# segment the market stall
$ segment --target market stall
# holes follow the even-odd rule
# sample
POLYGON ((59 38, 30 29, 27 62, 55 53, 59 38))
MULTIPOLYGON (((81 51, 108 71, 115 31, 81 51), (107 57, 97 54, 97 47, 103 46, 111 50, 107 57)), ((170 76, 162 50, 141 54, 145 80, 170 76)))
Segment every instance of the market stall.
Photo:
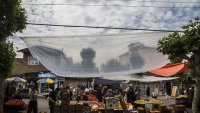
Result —
POLYGON ((12 99, 4 103, 4 112, 7 113, 17 113, 21 111, 23 111, 27 109, 27 104, 23 101, 19 99, 12 99))
POLYGON ((62 112, 69 113, 82 113, 86 112, 95 113, 99 113, 97 112, 106 113, 113 112, 114 110, 114 113, 123 113, 123 112, 125 109, 128 110, 127 108, 134 108, 130 106, 132 105, 128 103, 125 103, 121 100, 121 102, 119 97, 114 97, 106 99, 105 98, 105 103, 103 102, 98 102, 97 100, 93 101, 82 101, 78 102, 74 101, 70 101, 69 97, 70 95, 68 91, 64 92, 65 91, 62 91, 61 100, 57 101, 54 113, 58 113, 62 112))
POLYGON ((154 99, 149 99, 151 100, 148 99, 146 100, 136 100, 135 102, 137 107, 137 111, 140 113, 146 113, 144 112, 153 113, 171 113, 172 111, 172 109, 171 108, 167 108, 166 104, 165 106, 164 103, 162 101, 154 99), (150 109, 146 108, 145 105, 147 104, 152 104, 152 108, 150 109))

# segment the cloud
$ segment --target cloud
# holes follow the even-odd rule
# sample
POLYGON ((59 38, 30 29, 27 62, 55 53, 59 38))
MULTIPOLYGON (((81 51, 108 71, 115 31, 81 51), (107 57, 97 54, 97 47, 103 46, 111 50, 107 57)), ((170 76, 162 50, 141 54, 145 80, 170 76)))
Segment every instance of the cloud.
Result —
MULTIPOLYGON (((178 0, 171 2, 141 1, 128 1, 120 0, 116 1, 108 0, 103 1, 93 0, 75 0, 50 0, 46 1, 40 0, 22 0, 22 5, 25 9, 28 17, 28 22, 32 23, 45 24, 59 24, 64 25, 87 26, 94 26, 117 27, 131 28, 146 29, 154 29, 177 30, 181 30, 181 26, 188 23, 192 19, 199 16, 200 3, 194 3, 199 1, 197 0, 192 0, 190 4, 185 0, 180 1, 178 0), (29 5, 31 4, 62 4, 60 5, 29 5), (67 5, 61 5, 65 3, 67 5)), ((27 25, 27 28, 22 33, 17 33, 17 35, 41 36, 60 35, 86 35, 99 34, 122 33, 126 32, 130 33, 135 31, 119 30, 100 29, 84 28, 72 28, 47 26, 43 26, 27 25)), ((16 43, 16 46, 21 46, 16 43)), ((15 42, 15 39, 12 40, 15 42)))

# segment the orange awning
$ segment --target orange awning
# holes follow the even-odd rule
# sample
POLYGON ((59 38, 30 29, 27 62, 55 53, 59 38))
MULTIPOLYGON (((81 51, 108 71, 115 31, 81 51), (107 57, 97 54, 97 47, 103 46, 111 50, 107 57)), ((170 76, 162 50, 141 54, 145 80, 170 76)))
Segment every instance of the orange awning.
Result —
POLYGON ((186 63, 176 63, 178 64, 173 64, 167 65, 161 68, 155 69, 148 72, 150 72, 157 75, 162 76, 171 76, 185 71, 188 70, 188 66, 187 68, 186 63))

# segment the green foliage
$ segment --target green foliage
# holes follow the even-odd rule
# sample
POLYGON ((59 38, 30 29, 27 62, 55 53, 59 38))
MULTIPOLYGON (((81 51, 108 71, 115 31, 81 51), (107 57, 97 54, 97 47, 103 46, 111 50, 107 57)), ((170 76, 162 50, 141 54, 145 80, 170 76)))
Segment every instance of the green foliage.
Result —
POLYGON ((189 65, 190 70, 194 76, 195 72, 195 57, 194 57, 197 53, 199 56, 200 52, 200 18, 198 17, 194 19, 195 21, 196 22, 190 21, 188 25, 184 25, 182 28, 184 29, 184 32, 182 33, 175 32, 160 40, 159 41, 157 50, 165 55, 166 55, 170 56, 168 58, 174 63, 176 63, 180 61, 187 60, 190 62, 189 65))
MULTIPOLYGON (((183 55, 189 54, 189 53, 184 47, 185 43, 184 45, 184 38, 182 37, 185 37, 177 32, 175 32, 169 35, 167 36, 169 37, 164 37, 163 39, 159 40, 158 45, 157 51, 158 49, 158 51, 163 53, 164 55, 168 55, 170 60, 173 60, 178 59, 183 55)), ((183 59, 182 57, 181 59, 183 59)))
POLYGON ((26 26, 26 22, 27 16, 25 14, 25 9, 21 7, 20 2, 21 4, 21 0, 0 0, 0 40, 3 40, 3 38, 6 38, 14 33, 18 32, 18 31, 22 32, 23 28, 24 30, 26 26))
POLYGON ((0 60, 0 73, 1 73, 6 76, 10 75, 13 67, 13 62, 16 54, 15 54, 13 46, 13 43, 9 43, 8 41, 8 43, 2 42, 0 42, 0 57, 1 55, 0 60))
POLYGON ((179 85, 183 82, 186 77, 187 76, 182 73, 177 74, 174 76, 178 77, 180 77, 174 80, 173 81, 174 84, 179 85))
POLYGON ((184 36, 185 45, 185 49, 186 49, 190 52, 194 53, 195 54, 199 54, 200 52, 200 19, 198 16, 196 19, 195 17, 195 22, 192 21, 192 19, 188 25, 184 25, 182 28, 186 31, 184 31, 185 37, 184 36))
POLYGON ((186 58, 186 55, 191 54, 189 55, 197 53, 197 55, 200 51, 200 21, 199 23, 200 18, 198 16, 196 19, 195 17, 195 22, 189 21, 191 22, 187 25, 184 25, 182 28, 184 29, 184 33, 182 34, 175 32, 160 40, 159 41, 157 50, 165 55, 169 55, 169 58, 170 60, 176 58, 182 59, 186 58))

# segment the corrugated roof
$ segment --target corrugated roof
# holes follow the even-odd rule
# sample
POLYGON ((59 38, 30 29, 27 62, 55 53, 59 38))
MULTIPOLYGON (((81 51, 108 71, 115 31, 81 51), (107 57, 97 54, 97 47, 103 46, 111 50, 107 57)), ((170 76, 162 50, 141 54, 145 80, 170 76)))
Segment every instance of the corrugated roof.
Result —
POLYGON ((44 71, 50 71, 42 65, 26 65, 28 64, 23 62, 23 58, 15 58, 14 63, 14 69, 12 70, 12 74, 17 74, 21 75, 19 74, 30 73, 34 73, 44 71))
POLYGON ((25 48, 18 51, 19 52, 23 52, 24 53, 28 52, 29 54, 29 49, 27 48, 25 48))

